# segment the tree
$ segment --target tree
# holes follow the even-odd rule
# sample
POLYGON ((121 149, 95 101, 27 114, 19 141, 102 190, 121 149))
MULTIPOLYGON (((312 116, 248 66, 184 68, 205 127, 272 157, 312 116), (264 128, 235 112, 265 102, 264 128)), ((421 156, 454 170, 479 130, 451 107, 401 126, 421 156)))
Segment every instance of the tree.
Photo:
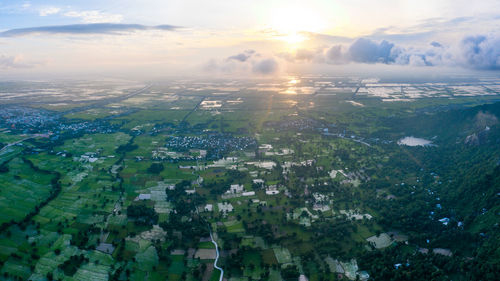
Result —
POLYGON ((164 167, 162 163, 152 163, 150 167, 146 170, 150 173, 154 174, 158 174, 164 170, 164 167))
POLYGON ((143 205, 132 205, 127 208, 127 217, 134 219, 134 223, 138 224, 139 225, 152 225, 157 223, 158 221, 158 215, 153 208, 150 208, 143 205))
POLYGON ((287 280, 297 280, 300 275, 300 273, 295 265, 289 265, 282 269, 281 273, 284 279, 287 280))

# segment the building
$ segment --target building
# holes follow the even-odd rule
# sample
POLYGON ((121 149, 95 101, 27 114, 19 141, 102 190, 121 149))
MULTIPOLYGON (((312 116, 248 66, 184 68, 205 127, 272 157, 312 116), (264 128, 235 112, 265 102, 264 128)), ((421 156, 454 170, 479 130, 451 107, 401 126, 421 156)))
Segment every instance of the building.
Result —
POLYGON ((238 194, 243 192, 244 188, 244 186, 242 185, 235 184, 231 185, 229 190, 225 192, 228 194, 238 194))
POLYGON ((135 201, 144 200, 151 200, 151 194, 139 194, 138 198, 137 196, 135 200, 135 201))
POLYGON ((254 196, 255 194, 255 192, 254 191, 251 191, 247 192, 243 192, 242 195, 245 196, 254 196))
POLYGON ((225 202, 223 203, 218 203, 218 206, 219 212, 225 213, 232 212, 234 208, 233 207, 230 203, 225 202))

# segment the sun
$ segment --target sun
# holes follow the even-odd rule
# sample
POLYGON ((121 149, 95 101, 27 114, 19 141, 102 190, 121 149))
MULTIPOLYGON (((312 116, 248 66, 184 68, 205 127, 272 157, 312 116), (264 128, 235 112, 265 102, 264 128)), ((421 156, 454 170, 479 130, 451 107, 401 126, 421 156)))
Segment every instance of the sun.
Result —
POLYGON ((311 10, 304 7, 290 6, 274 9, 270 16, 269 27, 277 34, 273 37, 292 45, 300 43, 308 39, 307 32, 320 32, 325 26, 320 13, 311 10))
POLYGON ((299 33, 293 33, 289 34, 285 34, 281 36, 278 36, 278 39, 284 41, 289 44, 297 44, 307 39, 307 36, 304 35, 299 33))

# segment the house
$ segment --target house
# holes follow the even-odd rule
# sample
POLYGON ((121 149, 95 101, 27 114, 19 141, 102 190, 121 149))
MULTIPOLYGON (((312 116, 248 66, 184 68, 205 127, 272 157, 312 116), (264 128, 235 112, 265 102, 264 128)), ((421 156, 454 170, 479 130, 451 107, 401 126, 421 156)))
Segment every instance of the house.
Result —
POLYGON ((435 254, 438 254, 446 256, 451 256, 454 254, 450 251, 452 250, 441 248, 435 248, 431 251, 435 254))
POLYGON ((273 146, 269 144, 265 144, 260 146, 259 145, 258 153, 262 153, 267 154, 268 151, 272 150, 273 146))
POLYGON ((113 253, 115 248, 114 247, 112 244, 106 243, 100 243, 96 248, 96 250, 107 254, 111 254, 113 253))
POLYGON ((229 190, 225 192, 228 194, 238 194, 243 192, 244 186, 242 185, 235 184, 231 185, 229 190))
POLYGON ((260 179, 253 179, 253 184, 256 184, 258 186, 264 186, 264 182, 265 184, 264 180, 260 179))
POLYGON ((446 217, 438 220, 444 225, 448 225, 448 224, 450 221, 450 219, 446 217))
POLYGON ((299 281, 309 281, 309 280, 305 275, 301 274, 299 277, 299 281))
POLYGON ((218 203, 218 206, 219 212, 225 213, 232 212, 234 208, 233 207, 231 203, 223 202, 225 203, 218 203))
POLYGON ((213 205, 211 204, 207 204, 204 208, 205 211, 208 212, 212 212, 213 210, 213 205))
POLYGON ((138 198, 137 196, 136 199, 133 201, 146 200, 151 200, 151 194, 139 194, 138 198))
POLYGON ((254 196, 255 194, 255 192, 254 191, 251 191, 247 192, 243 192, 242 195, 245 196, 254 196))
POLYGON ((277 186, 276 185, 272 185, 266 188, 266 195, 274 195, 279 194, 279 190, 277 190, 277 186))

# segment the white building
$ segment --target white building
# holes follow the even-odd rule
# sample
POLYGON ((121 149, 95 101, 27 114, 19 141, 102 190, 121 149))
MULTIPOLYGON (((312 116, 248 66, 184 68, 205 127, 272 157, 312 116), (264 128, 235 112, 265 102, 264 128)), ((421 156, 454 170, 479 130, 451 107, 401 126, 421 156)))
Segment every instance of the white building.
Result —
POLYGON ((266 188, 266 195, 274 195, 279 194, 279 190, 278 190, 276 185, 272 185, 266 188))
POLYGON ((150 200, 151 198, 151 194, 139 194, 138 198, 137 196, 135 200, 135 201, 144 200, 150 200))
POLYGON ((247 192, 243 192, 242 195, 245 196, 254 196, 255 194, 255 192, 254 191, 251 191, 247 192))
POLYGON ((253 183, 255 184, 262 185, 264 184, 264 180, 260 179, 253 179, 253 183))
POLYGON ((225 202, 223 203, 218 203, 218 206, 219 212, 227 213, 232 212, 234 208, 233 207, 230 203, 225 202))
POLYGON ((244 186, 242 185, 235 184, 231 185, 229 190, 225 192, 228 194, 238 194, 243 192, 244 188, 244 186))

